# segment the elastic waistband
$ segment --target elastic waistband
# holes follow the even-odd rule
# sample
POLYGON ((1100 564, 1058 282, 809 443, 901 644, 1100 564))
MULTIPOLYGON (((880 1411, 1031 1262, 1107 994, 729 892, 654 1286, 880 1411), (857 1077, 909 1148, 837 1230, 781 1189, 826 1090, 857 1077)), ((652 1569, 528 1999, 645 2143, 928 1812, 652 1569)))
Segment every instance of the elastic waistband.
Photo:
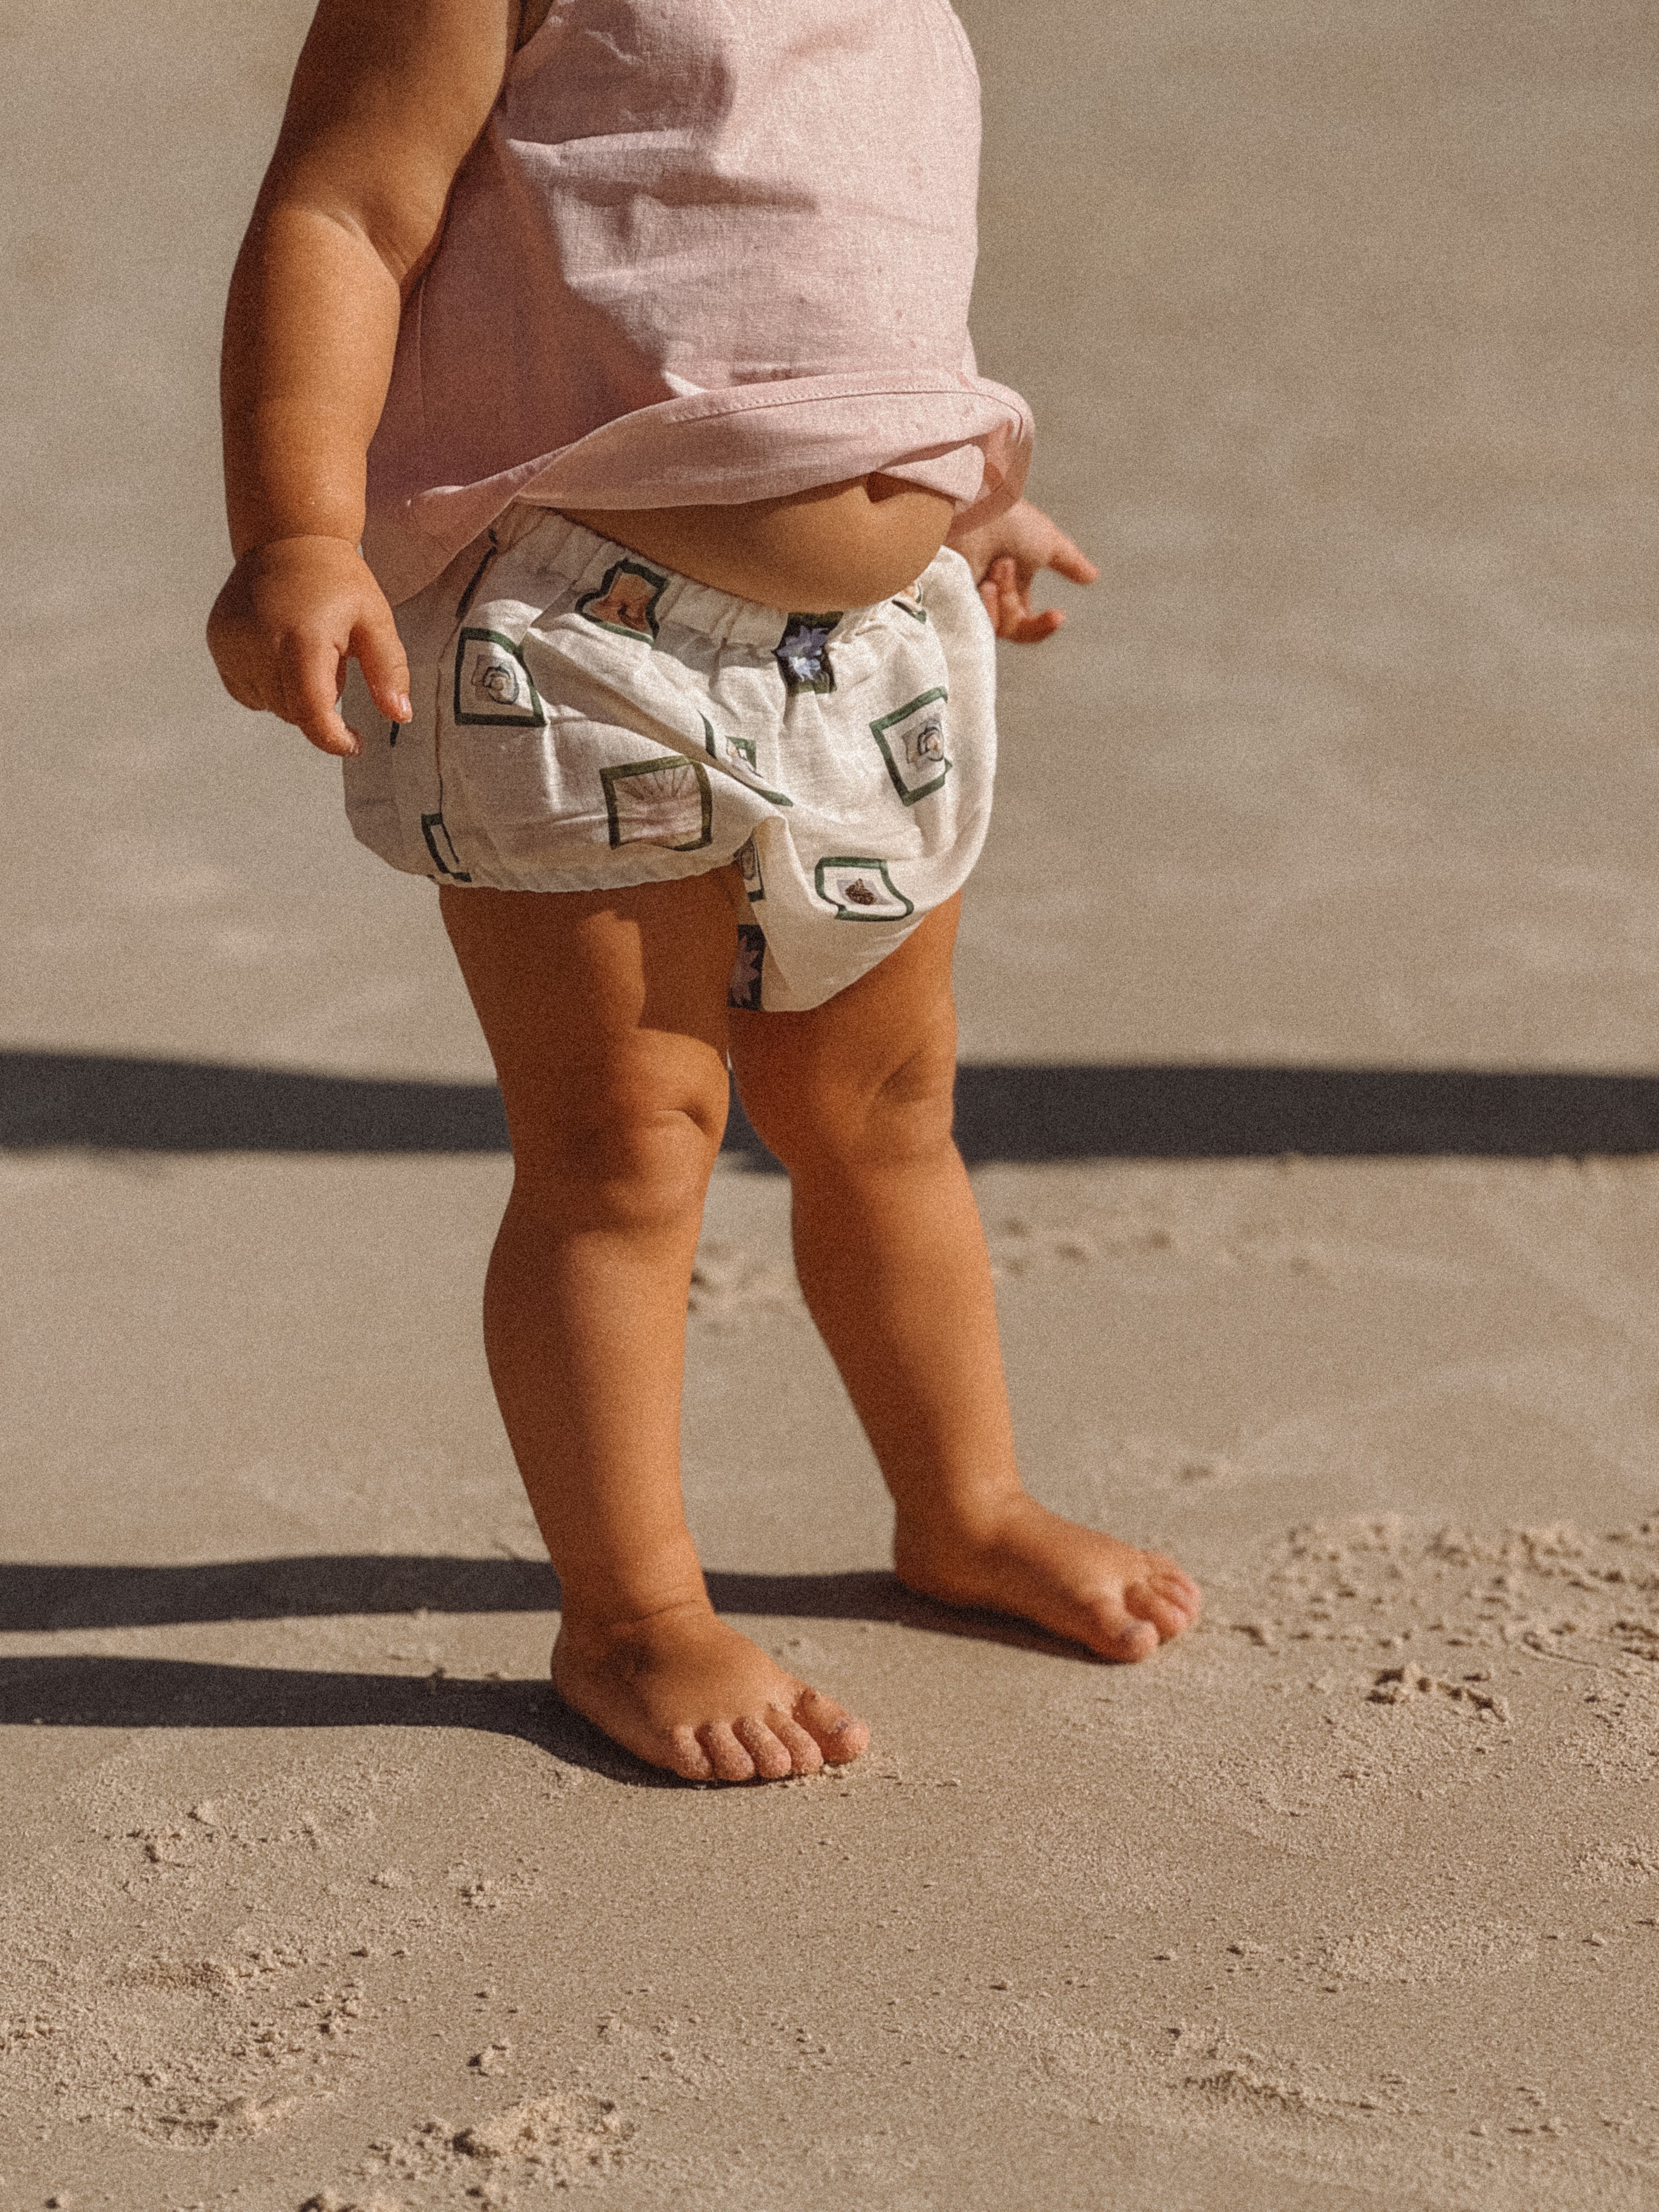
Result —
POLYGON ((519 501, 506 509, 489 532, 489 541, 499 553, 521 550, 533 535, 535 562, 570 586, 598 587, 610 567, 620 560, 632 561, 668 580, 654 606, 658 622, 674 621, 721 644, 752 644, 774 649, 789 622, 808 613, 819 621, 834 620, 829 637, 842 641, 884 619, 890 601, 845 611, 780 609, 698 582, 571 520, 558 511, 519 501))

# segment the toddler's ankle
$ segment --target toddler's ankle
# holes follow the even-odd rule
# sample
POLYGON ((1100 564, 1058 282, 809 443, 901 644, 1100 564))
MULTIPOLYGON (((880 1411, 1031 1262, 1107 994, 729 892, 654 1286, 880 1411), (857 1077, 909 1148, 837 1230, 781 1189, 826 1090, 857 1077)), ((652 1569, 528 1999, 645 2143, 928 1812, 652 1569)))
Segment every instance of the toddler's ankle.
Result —
POLYGON ((605 1648, 657 1617, 678 1612, 711 1611, 701 1565, 690 1531, 672 1522, 648 1535, 636 1533, 632 1542, 611 1547, 590 1537, 586 1543, 561 1542, 555 1560, 561 1581, 562 1631, 567 1639, 591 1647, 605 1648))
POLYGON ((560 1642, 590 1656, 603 1656, 662 1626, 713 1616, 713 1610, 700 1574, 695 1585, 678 1591, 653 1592, 647 1596, 611 1589, 566 1592, 561 1615, 560 1642))
POLYGON ((896 1499, 895 1547, 957 1542, 978 1545, 994 1540, 998 1531, 1031 1502, 1016 1476, 1012 1476, 969 1489, 896 1499))

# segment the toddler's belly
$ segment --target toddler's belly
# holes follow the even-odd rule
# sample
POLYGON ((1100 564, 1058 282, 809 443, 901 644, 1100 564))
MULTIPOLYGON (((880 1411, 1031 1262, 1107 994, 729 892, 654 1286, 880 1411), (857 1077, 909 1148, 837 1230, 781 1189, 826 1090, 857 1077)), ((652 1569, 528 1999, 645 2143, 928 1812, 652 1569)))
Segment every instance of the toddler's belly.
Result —
POLYGON ((891 478, 875 476, 748 504, 625 510, 564 509, 569 519, 700 582, 783 610, 823 611, 872 605, 906 589, 927 568, 945 542, 955 514, 950 498, 891 478))

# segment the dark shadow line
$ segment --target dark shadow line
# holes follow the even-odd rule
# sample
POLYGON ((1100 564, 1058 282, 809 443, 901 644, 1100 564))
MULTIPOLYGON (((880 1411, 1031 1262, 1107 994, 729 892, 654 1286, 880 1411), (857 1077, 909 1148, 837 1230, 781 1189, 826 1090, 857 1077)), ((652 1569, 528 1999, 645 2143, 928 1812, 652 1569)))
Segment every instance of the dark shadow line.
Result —
MULTIPOLYGON (((556 1758, 631 1788, 684 1788, 676 1777, 637 1760, 566 1705, 546 1680, 500 1681, 276 1668, 131 1655, 58 1653, 0 1658, 0 1726, 139 1729, 437 1728, 471 1729, 519 1739, 556 1758)), ((326 1612, 405 1613, 417 1598, 426 1612, 553 1611, 559 1592, 550 1566, 530 1561, 369 1557, 265 1560, 193 1567, 112 1568, 62 1565, 0 1566, 0 1625, 9 1630, 104 1629, 316 1615, 326 1612)), ((726 1614, 884 1621, 1097 1663, 1090 1655, 1013 1620, 933 1604, 882 1573, 780 1575, 716 1571, 707 1577, 715 1607, 726 1614)))
MULTIPOLYGON (((550 1563, 520 1558, 362 1554, 296 1556, 188 1565, 128 1565, 0 1562, 0 1628, 9 1632, 56 1632, 345 1616, 557 1613, 562 1599, 550 1563)), ((1072 1648, 1013 1622, 939 1605, 907 1589, 890 1572, 765 1573, 714 1570, 706 1576, 711 1601, 722 1615, 887 1623, 1042 1650, 1072 1648)))
POLYGON ((561 1604, 558 1580, 546 1559, 367 1554, 294 1556, 182 1565, 112 1565, 71 1563, 0 1563, 0 1626, 8 1631, 51 1632, 377 1614, 554 1613, 561 1604))
POLYGON ((678 1778, 638 1761, 565 1705, 545 1680, 496 1682, 254 1667, 162 1658, 66 1654, 0 1659, 0 1726, 44 1726, 121 1729, 360 1729, 368 1727, 465 1729, 517 1738, 556 1758, 636 1788, 684 1788, 678 1778))
POLYGON ((974 1066, 962 1069, 956 1100, 957 1140, 969 1163, 1050 1161, 1087 1158, 1140 1159, 1555 1158, 1659 1152, 1659 1077, 1568 1072, 1206 1065, 1121 1065, 974 1066))
MULTIPOLYGON (((1103 1159, 1626 1157, 1659 1153, 1659 1078, 1638 1074, 1445 1068, 1392 1069, 1237 1065, 1035 1064, 964 1065, 957 1081, 957 1138, 969 1164, 1103 1159)), ((15 1049, 0 1053, 0 1149, 70 1148, 183 1155, 241 1152, 339 1155, 502 1154, 508 1147, 501 1099, 495 1085, 367 1079, 185 1060, 15 1049)), ((778 1166, 735 1103, 724 1149, 756 1170, 778 1166)))
POLYGON ((0 1147, 15 1150, 69 1147, 182 1154, 247 1152, 344 1154, 503 1153, 509 1148, 500 1095, 495 1085, 359 1078, 219 1063, 109 1054, 9 1050, 0 1053, 0 1147))

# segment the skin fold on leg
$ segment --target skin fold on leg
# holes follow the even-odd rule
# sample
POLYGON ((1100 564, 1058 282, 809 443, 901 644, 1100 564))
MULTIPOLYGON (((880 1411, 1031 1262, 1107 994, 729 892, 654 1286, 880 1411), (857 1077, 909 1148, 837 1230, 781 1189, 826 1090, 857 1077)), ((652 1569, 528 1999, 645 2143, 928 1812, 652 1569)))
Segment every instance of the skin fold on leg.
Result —
POLYGON ((776 1778, 857 1757, 869 1741, 865 1724, 785 1670, 714 1613, 683 1511, 678 1433, 688 1297, 704 1200, 727 1111, 726 998, 741 890, 731 869, 615 893, 553 895, 443 887, 442 914, 501 1080, 514 1153, 515 1179, 486 1278, 484 1329, 490 1372, 514 1455, 563 1589, 563 1612, 551 1669, 565 1700, 640 1758, 696 1780, 776 1778))
POLYGON ((988 1254, 967 1171, 950 1134, 957 1036, 950 969, 959 902, 951 900, 861 980, 811 1012, 730 1014, 731 1058, 746 1111, 791 1175, 796 1267, 810 1310, 841 1371, 896 1504, 896 1571, 908 1586, 944 1601, 1018 1615, 1113 1660, 1139 1661, 1192 1625, 1202 1602, 1197 1585, 1171 1560, 1052 1515, 1024 1492, 1017 1469, 988 1254))

